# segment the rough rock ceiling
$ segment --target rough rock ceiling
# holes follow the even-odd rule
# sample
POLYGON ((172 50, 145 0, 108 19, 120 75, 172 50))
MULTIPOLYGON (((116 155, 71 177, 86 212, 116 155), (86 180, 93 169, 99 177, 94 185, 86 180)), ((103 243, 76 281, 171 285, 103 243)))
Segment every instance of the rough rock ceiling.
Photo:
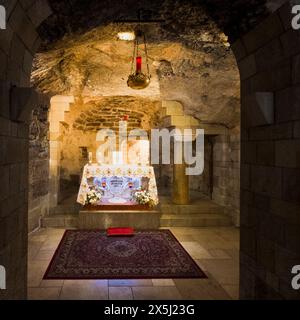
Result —
POLYGON ((136 19, 138 10, 141 9, 141 15, 142 19, 153 19, 162 18, 166 20, 166 28, 170 29, 174 23, 177 24, 177 18, 180 17, 185 22, 192 18, 194 14, 200 9, 205 11, 232 40, 239 36, 250 29, 271 10, 275 9, 286 0, 138 0, 120 0, 112 2, 105 0, 67 0, 50 0, 50 4, 54 13, 40 28, 40 33, 46 42, 56 40, 63 37, 66 33, 81 32, 85 32, 100 25, 106 24, 117 19, 136 19))
POLYGON ((69 94, 86 97, 113 96, 135 96, 182 101, 186 112, 205 122, 223 124, 229 127, 237 125, 239 121, 239 76, 237 67, 226 37, 220 27, 233 39, 241 32, 246 31, 261 17, 266 15, 265 2, 260 0, 237 1, 205 0, 201 1, 185 0, 141 1, 126 0, 110 3, 99 0, 86 2, 82 0, 62 1, 55 0, 50 2, 55 13, 41 26, 40 33, 44 41, 40 52, 36 57, 34 65, 33 82, 41 91, 53 94, 69 94), (126 82, 130 67, 133 43, 118 40, 116 36, 119 31, 129 31, 134 29, 136 25, 115 23, 115 20, 136 19, 139 9, 142 20, 164 19, 165 23, 144 26, 149 44, 150 67, 152 76, 151 85, 145 90, 135 91, 127 87, 126 82))

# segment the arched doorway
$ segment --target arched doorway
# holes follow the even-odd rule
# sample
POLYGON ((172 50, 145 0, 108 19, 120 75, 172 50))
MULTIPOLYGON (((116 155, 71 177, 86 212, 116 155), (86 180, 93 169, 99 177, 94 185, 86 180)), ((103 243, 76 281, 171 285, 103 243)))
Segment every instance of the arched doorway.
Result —
MULTIPOLYGON (((241 296, 247 298, 259 298, 292 297, 296 294, 289 286, 289 269, 298 258, 297 249, 297 228, 295 222, 299 196, 296 186, 299 172, 295 150, 297 142, 297 111, 296 106, 298 77, 294 72, 291 77, 291 65, 296 66, 298 50, 297 41, 298 32, 290 29, 290 4, 287 3, 256 28, 233 44, 232 48, 237 59, 241 75, 242 89, 242 178, 241 187, 242 191, 241 230, 241 296), (276 102, 275 119, 272 115, 274 97, 276 102), (288 163, 280 155, 285 153, 290 155, 288 163), (286 41, 290 37, 295 37, 296 41, 286 41), (286 104, 292 108, 286 113, 286 104), (287 210, 288 216, 282 213, 287 210)), ((2 85, 4 95, 3 110, 1 120, 1 136, 6 153, 1 166, 3 183, 6 187, 1 190, 1 213, 2 217, 1 230, 1 261, 10 271, 8 275, 8 290, 0 295, 6 297, 20 298, 25 296, 26 263, 27 211, 26 173, 28 159, 25 154, 28 147, 27 125, 22 123, 24 112, 32 106, 31 91, 18 88, 29 85, 31 60, 39 44, 38 35, 34 29, 51 13, 46 2, 38 1, 29 7, 19 0, 14 6, 8 5, 8 28, 1 43, 1 54, 4 60, 2 77, 4 81, 2 85), (13 259, 9 252, 17 252, 13 259), (11 84, 19 86, 11 90, 11 84), (7 99, 10 90, 11 102, 7 99), (13 229, 13 233, 7 231, 13 229)))

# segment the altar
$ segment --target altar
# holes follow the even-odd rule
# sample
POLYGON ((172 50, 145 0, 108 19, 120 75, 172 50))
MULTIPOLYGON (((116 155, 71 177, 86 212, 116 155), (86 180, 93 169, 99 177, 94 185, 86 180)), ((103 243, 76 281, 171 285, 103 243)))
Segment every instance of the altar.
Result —
POLYGON ((158 203, 158 195, 156 181, 153 166, 148 166, 125 164, 100 165, 98 164, 87 164, 84 168, 79 192, 77 202, 84 206, 88 206, 88 205, 96 207, 103 206, 130 206, 130 207, 143 205, 153 207, 158 203))

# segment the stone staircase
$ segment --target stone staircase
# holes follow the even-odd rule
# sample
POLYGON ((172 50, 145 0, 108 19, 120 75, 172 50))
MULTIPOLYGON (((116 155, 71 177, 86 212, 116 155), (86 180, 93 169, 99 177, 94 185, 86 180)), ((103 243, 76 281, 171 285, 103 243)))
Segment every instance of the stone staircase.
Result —
MULTIPOLYGON (((188 205, 175 205, 166 197, 162 197, 158 210, 160 213, 159 220, 160 218, 160 227, 206 227, 229 226, 232 224, 230 218, 224 214, 224 208, 216 204, 210 200, 197 200, 188 205)), ((51 210, 50 215, 42 219, 42 227, 74 228, 79 227, 79 212, 81 208, 79 205, 73 205, 68 204, 64 205, 61 205, 51 210)), ((139 215, 139 212, 135 213, 139 215)))
POLYGON ((224 208, 220 206, 209 200, 199 200, 188 205, 175 205, 169 202, 162 201, 160 208, 162 214, 160 219, 160 223, 161 227, 202 227, 223 226, 227 226, 231 225, 231 219, 224 214, 224 208))
POLYGON ((75 203, 76 204, 72 204, 66 203, 68 204, 62 204, 50 209, 50 213, 49 216, 46 216, 42 218, 41 225, 43 227, 47 227, 68 228, 76 228, 78 227, 78 223, 79 211, 81 210, 81 206, 75 203))

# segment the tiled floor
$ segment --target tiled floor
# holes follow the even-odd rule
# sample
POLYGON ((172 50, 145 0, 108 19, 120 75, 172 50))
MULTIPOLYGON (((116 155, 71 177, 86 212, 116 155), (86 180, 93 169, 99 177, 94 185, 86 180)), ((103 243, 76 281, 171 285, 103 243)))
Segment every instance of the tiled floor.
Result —
POLYGON ((239 265, 239 229, 231 227, 220 227, 216 228, 169 228, 207 275, 209 279, 179 279, 127 280, 42 280, 45 271, 64 233, 64 229, 42 229, 29 236, 28 299, 121 299, 125 300, 140 299, 156 300, 163 299, 238 299, 239 265))

